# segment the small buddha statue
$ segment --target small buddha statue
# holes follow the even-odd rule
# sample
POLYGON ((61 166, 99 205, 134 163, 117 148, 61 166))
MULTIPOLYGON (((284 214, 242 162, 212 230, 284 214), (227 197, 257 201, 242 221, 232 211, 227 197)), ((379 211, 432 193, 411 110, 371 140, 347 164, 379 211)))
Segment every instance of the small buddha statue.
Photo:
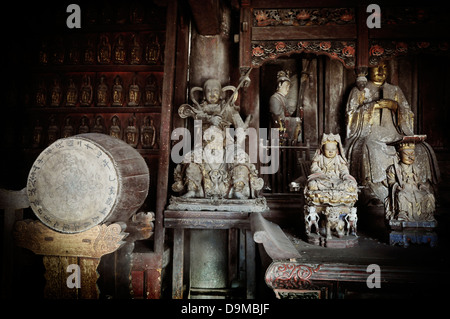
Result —
POLYGON ((39 64, 43 65, 47 65, 48 61, 48 48, 46 40, 45 42, 44 40, 41 44, 39 52, 39 64))
POLYGON ((145 47, 145 60, 147 64, 157 64, 159 60, 160 54, 160 50, 161 50, 157 35, 152 35, 148 37, 148 41, 145 47))
POLYGON ((109 43, 109 38, 105 35, 101 35, 100 38, 100 42, 98 46, 98 54, 97 59, 100 64, 109 64, 111 61, 111 47, 109 43))
POLYGON ((37 89, 35 98, 36 106, 44 106, 46 105, 47 97, 47 91, 44 79, 41 78, 38 83, 38 87, 37 89))
POLYGON ((74 129, 71 123, 71 117, 69 116, 68 115, 65 119, 65 124, 62 131, 62 137, 65 138, 72 136, 73 134, 74 129))
POLYGON ((33 130, 32 147, 35 148, 40 148, 42 144, 42 133, 43 129, 39 119, 37 119, 33 130))
POLYGON ((137 82, 137 79, 135 75, 132 80, 132 82, 129 87, 128 98, 128 106, 139 106, 140 98, 140 90, 139 85, 135 82, 137 82))
POLYGON ((92 128, 92 132, 95 133, 104 133, 103 118, 102 116, 98 115, 95 119, 94 127, 92 128))
POLYGON ((130 64, 140 64, 141 62, 142 50, 139 41, 138 36, 135 34, 134 33, 131 40, 130 49, 130 64))
POLYGON ((122 106, 123 104, 123 90, 121 77, 118 75, 116 75, 115 79, 114 77, 114 82, 112 96, 112 105, 115 106, 122 106))
POLYGON ((63 42, 62 38, 58 37, 57 37, 54 42, 53 46, 52 61, 53 64, 57 64, 59 65, 64 63, 65 53, 64 45, 63 42))
POLYGON ((78 128, 78 134, 80 134, 89 133, 90 131, 89 123, 89 119, 85 116, 83 116, 80 121, 80 126, 78 128))
POLYGON ((95 61, 94 45, 94 41, 92 38, 88 38, 86 46, 83 52, 83 62, 86 64, 93 64, 95 61))
POLYGON ((59 137, 59 129, 56 123, 55 117, 52 114, 49 119, 49 125, 47 134, 48 140, 48 145, 49 145, 56 141, 59 137))
POLYGON ((121 139, 121 133, 120 122, 119 118, 115 115, 116 116, 113 116, 111 120, 111 124, 109 132, 109 135, 116 138, 121 139))
POLYGON ((123 35, 121 34, 119 34, 116 39, 115 42, 113 50, 113 62, 116 64, 124 64, 126 59, 126 53, 124 44, 123 35))
POLYGON ((70 48, 68 54, 68 62, 71 64, 79 64, 80 60, 80 51, 78 45, 79 42, 78 39, 73 39, 75 40, 72 40, 70 48))
POLYGON ((144 105, 147 106, 153 106, 160 105, 160 97, 159 90, 156 78, 152 73, 151 75, 147 77, 146 82, 144 97, 144 105))
POLYGON ((60 84, 60 80, 56 77, 53 80, 51 90, 51 104, 49 105, 56 107, 60 106, 62 98, 62 92, 60 84))
POLYGON ((106 76, 102 75, 100 78, 99 83, 97 87, 97 106, 107 106, 108 100, 108 87, 106 83, 106 76))
POLYGON ((135 125, 135 120, 136 120, 134 116, 130 116, 128 120, 128 125, 125 132, 125 139, 126 143, 130 145, 135 148, 137 147, 138 139, 138 131, 135 125))
POLYGON ((92 102, 93 96, 93 88, 91 84, 91 78, 90 76, 85 74, 83 77, 82 82, 81 90, 80 103, 81 106, 90 106, 92 102))
POLYGON ((144 123, 142 127, 141 128, 141 142, 142 148, 149 149, 156 148, 156 129, 153 123, 153 119, 149 116, 144 117, 144 123))
POLYGON ((75 85, 75 83, 73 79, 71 78, 70 77, 68 87, 66 93, 66 106, 75 106, 77 102, 78 98, 78 91, 75 85))

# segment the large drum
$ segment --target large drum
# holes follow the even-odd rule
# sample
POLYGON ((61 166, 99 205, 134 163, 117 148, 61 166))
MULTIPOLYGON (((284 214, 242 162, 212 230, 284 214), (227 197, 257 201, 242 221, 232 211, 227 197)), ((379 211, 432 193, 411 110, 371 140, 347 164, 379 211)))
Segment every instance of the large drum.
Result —
POLYGON ((29 173, 27 184, 27 192, 31 207, 38 218, 47 226, 57 231, 65 233, 76 233, 84 231, 100 223, 107 222, 125 221, 142 206, 148 194, 149 182, 149 171, 145 161, 135 149, 123 141, 108 135, 93 133, 87 133, 57 140, 48 147, 38 156, 29 173))

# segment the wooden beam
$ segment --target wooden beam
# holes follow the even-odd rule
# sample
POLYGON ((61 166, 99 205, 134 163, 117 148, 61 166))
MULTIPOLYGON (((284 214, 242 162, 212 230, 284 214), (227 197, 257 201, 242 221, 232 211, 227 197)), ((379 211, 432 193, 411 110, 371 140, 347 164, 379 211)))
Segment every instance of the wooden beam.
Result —
POLYGON ((170 153, 171 122, 173 107, 174 81, 176 47, 177 7, 177 2, 173 0, 168 4, 167 14, 166 45, 164 55, 165 59, 163 85, 162 108, 161 116, 160 139, 160 156, 159 161, 156 200, 155 225, 155 234, 154 251, 161 256, 163 256, 164 244, 163 212, 167 200, 169 173, 170 153))
POLYGON ((360 0, 305 0, 301 1, 297 0, 284 0, 280 1, 266 0, 252 0, 251 6, 254 8, 312 8, 329 7, 327 8, 336 7, 342 8, 345 7, 353 7, 357 5, 360 0))
POLYGON ((204 35, 216 35, 220 33, 220 28, 222 20, 221 17, 221 10, 220 5, 218 0, 188 0, 194 20, 195 25, 199 34, 204 35))
POLYGON ((381 25, 381 28, 368 29, 368 34, 369 38, 374 39, 378 39, 382 38, 387 39, 415 39, 419 40, 424 39, 428 40, 433 39, 447 39, 450 37, 448 32, 449 26, 448 24, 444 25, 438 24, 417 24, 401 25, 395 24, 397 25, 381 25))
POLYGON ((325 40, 332 39, 346 40, 356 39, 357 34, 355 25, 344 25, 340 26, 305 26, 301 27, 293 26, 263 27, 252 27, 252 41, 271 40, 292 40, 309 39, 307 40, 321 39, 325 40))
POLYGON ((368 33, 368 29, 366 21, 367 15, 365 6, 360 5, 357 10, 357 27, 358 35, 356 50, 356 57, 357 59, 356 64, 356 68, 358 72, 362 72, 368 67, 369 61, 369 46, 368 33))

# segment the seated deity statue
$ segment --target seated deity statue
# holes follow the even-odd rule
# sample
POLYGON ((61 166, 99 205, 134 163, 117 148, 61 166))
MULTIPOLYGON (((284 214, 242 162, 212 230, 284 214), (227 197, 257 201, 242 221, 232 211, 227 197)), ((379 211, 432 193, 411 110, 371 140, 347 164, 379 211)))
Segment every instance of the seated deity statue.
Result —
POLYGON ((326 205, 335 206, 340 205, 353 206, 357 199, 357 183, 353 176, 350 175, 347 162, 345 158, 340 136, 336 134, 324 134, 322 138, 321 145, 316 152, 311 165, 311 173, 308 177, 307 185, 304 190, 306 202, 310 205, 326 205))
MULTIPOLYGON (((384 183, 387 168, 396 161, 396 148, 390 144, 406 136, 414 135, 414 115, 400 87, 386 82, 388 71, 387 64, 381 61, 379 65, 369 69, 369 81, 364 81, 362 76, 358 76, 357 85, 351 90, 346 107, 347 134, 345 146, 350 167, 350 173, 363 187, 361 203, 377 206, 383 206, 383 201, 388 195, 388 189, 384 183)), ((425 142, 416 146, 416 163, 424 168, 423 176, 433 184, 437 184, 439 180, 439 170, 433 149, 425 142)))
POLYGON ((387 170, 387 182, 389 190, 389 196, 386 197, 385 204, 386 217, 388 220, 411 221, 434 221, 435 201, 432 186, 421 168, 415 160, 416 156, 415 151, 418 145, 416 145, 417 139, 410 141, 406 141, 396 144, 400 160, 389 166, 387 170))

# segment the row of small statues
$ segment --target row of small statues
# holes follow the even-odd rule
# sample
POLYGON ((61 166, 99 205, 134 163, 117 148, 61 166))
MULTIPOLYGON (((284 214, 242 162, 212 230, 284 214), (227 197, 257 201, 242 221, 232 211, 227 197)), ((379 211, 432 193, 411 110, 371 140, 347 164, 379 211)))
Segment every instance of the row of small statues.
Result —
POLYGON ((39 51, 39 64, 44 65, 52 64, 59 65, 66 63, 71 64, 129 64, 133 65, 144 64, 154 65, 163 64, 163 56, 161 53, 161 45, 157 34, 149 34, 144 37, 136 33, 131 34, 130 39, 125 39, 124 34, 121 33, 116 36, 112 45, 110 43, 110 37, 106 34, 101 34, 98 39, 88 38, 87 42, 81 49, 78 44, 78 39, 73 39, 68 50, 65 48, 64 41, 62 37, 55 38, 50 45, 46 41, 42 42, 39 51), (144 44, 141 43, 141 38, 144 39, 144 44))
POLYGON ((114 78, 111 88, 107 83, 107 79, 105 75, 101 75, 94 96, 94 89, 91 83, 92 81, 91 76, 85 74, 82 78, 79 90, 72 76, 67 81, 67 87, 64 93, 59 76, 53 79, 49 89, 43 79, 40 80, 36 91, 34 104, 37 106, 45 106, 58 107, 63 105, 69 107, 77 106, 78 102, 80 106, 91 106, 94 101, 96 106, 122 106, 125 104, 128 106, 159 106, 161 103, 161 94, 159 85, 155 75, 151 73, 146 79, 146 83, 143 92, 138 83, 137 74, 132 79, 127 91, 124 88, 121 76, 117 74, 114 78))
MULTIPOLYGON (((105 121, 103 117, 99 115, 94 118, 94 125, 90 128, 90 119, 86 116, 81 117, 79 126, 76 132, 72 124, 72 118, 69 116, 65 118, 65 122, 61 129, 61 131, 56 122, 55 116, 49 116, 49 122, 46 139, 48 146, 59 138, 66 138, 76 134, 93 133, 100 133, 109 135, 123 140, 136 149, 140 141, 141 148, 148 149, 158 149, 158 144, 156 139, 157 135, 153 118, 150 116, 145 116, 142 124, 139 129, 136 125, 136 119, 133 115, 128 118, 128 126, 122 130, 120 118, 116 115, 112 116, 108 129, 104 126, 105 121)), ((44 140, 44 130, 38 119, 33 130, 32 147, 39 148, 43 146, 44 140)))

